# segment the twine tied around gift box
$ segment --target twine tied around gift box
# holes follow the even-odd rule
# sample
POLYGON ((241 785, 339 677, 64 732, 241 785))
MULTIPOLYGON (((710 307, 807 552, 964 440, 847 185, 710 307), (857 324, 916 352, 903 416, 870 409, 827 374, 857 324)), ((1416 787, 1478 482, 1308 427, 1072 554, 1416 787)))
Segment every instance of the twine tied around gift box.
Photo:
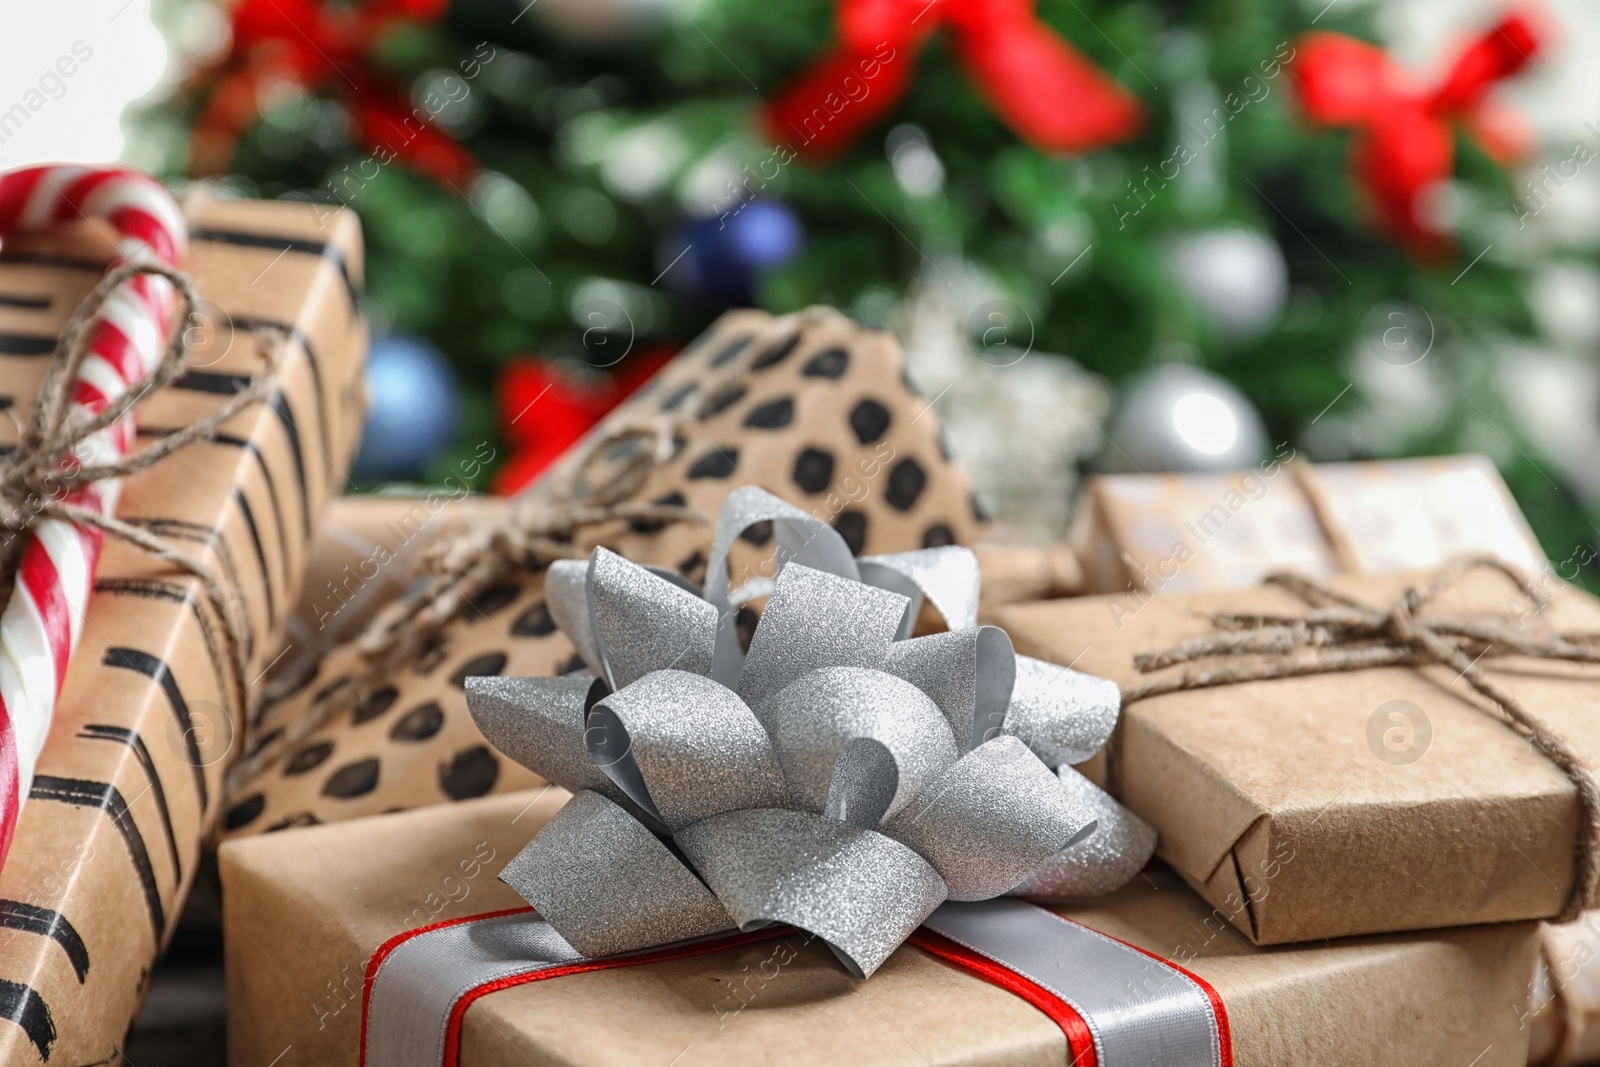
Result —
POLYGON ((1507 575, 1537 612, 1549 604, 1532 581, 1512 564, 1489 554, 1469 554, 1453 560, 1423 584, 1409 586, 1388 608, 1371 608, 1303 575, 1279 572, 1267 576, 1264 582, 1287 589, 1311 607, 1305 614, 1221 612, 1206 617, 1217 631, 1134 657, 1134 666, 1143 675, 1198 661, 1221 661, 1209 667, 1186 669, 1174 675, 1123 687, 1123 705, 1164 694, 1265 680, 1385 667, 1448 666, 1497 709, 1502 720, 1574 783, 1580 800, 1583 827, 1575 857, 1576 878, 1558 922, 1577 920, 1600 880, 1600 788, 1579 753, 1509 692, 1487 678, 1477 666, 1483 659, 1511 655, 1584 663, 1600 663, 1599 634, 1521 635, 1514 620, 1489 614, 1423 616, 1426 609, 1470 570, 1486 567, 1507 575))
MULTIPOLYGON (((707 523, 708 517, 686 506, 632 501, 654 471, 679 453, 676 431, 692 423, 694 413, 682 403, 672 403, 668 411, 648 418, 624 420, 606 428, 527 492, 513 499, 504 515, 485 526, 429 546, 419 561, 420 583, 383 609, 352 642, 364 661, 359 669, 316 695, 303 714, 247 754, 228 774, 228 798, 237 798, 253 780, 326 723, 358 706, 390 673, 419 656, 480 593, 518 570, 533 570, 560 559, 588 557, 589 551, 574 547, 573 538, 580 530, 622 521, 707 523)), ((748 372, 751 361, 768 346, 752 342, 699 386, 699 396, 710 398, 748 372)), ((824 308, 812 308, 778 320, 769 343, 788 344, 810 327, 836 313, 824 308)))
POLYGON ((534 570, 555 560, 586 557, 589 552, 574 547, 573 536, 582 529, 619 521, 657 522, 706 521, 698 512, 683 506, 631 501, 651 472, 674 453, 671 418, 663 417, 613 426, 582 450, 575 462, 510 503, 504 517, 428 546, 420 558, 421 582, 381 610, 352 642, 364 661, 360 669, 319 694, 301 717, 244 757, 229 773, 226 790, 231 798, 323 724, 360 704, 392 671, 420 656, 450 621, 487 589, 519 569, 534 570))
POLYGON ((275 381, 285 348, 280 333, 257 334, 265 364, 244 387, 206 417, 166 434, 145 448, 109 462, 85 462, 81 457, 91 437, 116 423, 147 396, 169 385, 184 372, 187 347, 184 329, 176 330, 155 370, 90 417, 80 412, 72 400, 72 386, 85 360, 91 355, 92 326, 113 291, 136 275, 165 277, 180 295, 181 322, 187 322, 199 300, 192 281, 182 272, 154 262, 133 262, 109 270, 68 319, 59 338, 28 423, 22 427, 16 448, 0 459, 0 534, 6 536, 3 551, 6 577, 14 575, 22 534, 40 520, 58 520, 102 531, 194 576, 221 621, 236 713, 242 722, 248 711, 248 622, 236 591, 221 581, 208 565, 139 526, 72 502, 75 495, 100 481, 135 475, 191 444, 208 439, 239 411, 265 398, 275 381))

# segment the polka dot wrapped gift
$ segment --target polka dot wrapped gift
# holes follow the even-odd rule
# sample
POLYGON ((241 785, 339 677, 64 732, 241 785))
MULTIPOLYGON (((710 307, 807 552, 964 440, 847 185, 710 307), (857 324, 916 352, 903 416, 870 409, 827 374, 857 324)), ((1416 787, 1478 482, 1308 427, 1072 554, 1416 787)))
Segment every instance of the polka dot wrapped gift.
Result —
POLYGON ((855 560, 835 529, 753 486, 730 493, 717 525, 703 590, 598 548, 589 560, 553 563, 546 584, 552 615, 577 646, 589 671, 553 678, 468 678, 467 698, 478 725, 498 749, 577 795, 500 874, 576 950, 592 958, 727 930, 785 922, 823 937, 853 975, 867 977, 945 900, 985 900, 1018 889, 1063 897, 1108 892, 1132 877, 1154 851, 1155 832, 1069 766, 1093 757, 1116 726, 1121 694, 1105 680, 1015 654, 1003 629, 976 625, 980 574, 972 551, 954 545, 855 560), (739 533, 764 522, 776 530, 777 565, 731 590, 726 556, 739 533), (734 623, 741 602, 764 594, 768 601, 745 651, 734 623), (945 633, 910 636, 924 598, 950 627, 945 633))
MULTIPOLYGON (((834 530, 857 557, 973 542, 981 529, 966 474, 943 449, 936 410, 904 380, 899 343, 886 332, 861 327, 836 311, 816 308, 782 317, 751 310, 727 313, 612 413, 545 476, 554 479, 595 441, 622 425, 667 423, 670 448, 628 500, 642 504, 680 505, 711 519, 732 491, 754 484, 785 499, 834 530)), ((563 674, 581 665, 576 649, 551 616, 549 572, 536 566, 518 571, 476 593, 420 654, 372 685, 361 702, 300 738, 238 793, 223 825, 232 836, 456 801, 540 785, 541 778, 493 750, 469 715, 463 688, 467 676, 563 674)), ((324 639, 367 611, 375 594, 391 600, 416 572, 411 566, 435 539, 492 520, 449 486, 423 498, 382 498, 362 523, 347 525, 322 553, 338 551, 299 605, 310 640, 324 639)), ((713 529, 710 521, 667 523, 639 518, 577 530, 571 550, 580 557, 602 544, 631 560, 666 568, 699 587, 706 579, 713 529)), ((319 696, 361 671, 368 661, 349 640, 308 669, 302 641, 280 664, 279 699, 263 712, 263 737, 300 722, 319 696)), ((735 538, 728 555, 734 568, 753 567, 772 552, 773 528, 760 522, 735 538)), ((460 472, 497 459, 490 442, 460 472)), ((754 604, 741 607, 734 625, 748 629, 755 622, 754 604)))

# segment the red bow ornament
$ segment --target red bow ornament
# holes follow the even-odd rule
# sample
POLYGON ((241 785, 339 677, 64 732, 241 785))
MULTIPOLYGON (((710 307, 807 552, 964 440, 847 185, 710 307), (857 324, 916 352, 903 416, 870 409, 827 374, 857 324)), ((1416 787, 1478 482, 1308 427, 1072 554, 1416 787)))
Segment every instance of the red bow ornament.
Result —
POLYGON ((347 108, 356 141, 381 165, 395 160, 443 185, 469 180, 478 168, 472 156, 433 120, 454 98, 413 103, 404 86, 372 67, 368 57, 381 36, 405 22, 436 22, 448 8, 449 0, 376 0, 352 6, 308 0, 241 0, 232 11, 232 46, 224 61, 201 78, 216 81, 197 120, 190 144, 191 169, 198 172, 228 171, 237 142, 260 115, 262 96, 276 83, 285 82, 335 97, 347 108))
POLYGON ((1421 199, 1453 173, 1453 122, 1460 122, 1496 162, 1506 166, 1530 150, 1532 138, 1518 117, 1493 105, 1486 96, 1495 83, 1522 70, 1539 49, 1539 39, 1526 15, 1512 14, 1466 46, 1439 85, 1431 89, 1419 87, 1407 73, 1395 67, 1381 49, 1340 34, 1316 31, 1296 41, 1298 56, 1288 67, 1305 115, 1314 123, 1355 129, 1350 161, 1353 178, 1366 192, 1384 230, 1422 259, 1436 259, 1450 250, 1451 239, 1424 216, 1421 199))
POLYGON ((949 26, 962 63, 1000 117, 1034 147, 1047 152, 1083 152, 1126 139, 1141 128, 1142 104, 1036 18, 1031 0, 841 0, 837 14, 838 43, 766 105, 763 118, 771 134, 814 156, 827 157, 847 147, 894 108, 910 85, 911 55, 939 25, 949 26))
POLYGON ((499 420, 511 452, 495 476, 493 489, 496 494, 512 495, 536 481, 546 468, 586 435, 605 415, 649 380, 677 352, 673 346, 653 345, 634 352, 608 374, 579 375, 558 362, 532 357, 517 357, 507 362, 500 375, 495 397, 499 420))

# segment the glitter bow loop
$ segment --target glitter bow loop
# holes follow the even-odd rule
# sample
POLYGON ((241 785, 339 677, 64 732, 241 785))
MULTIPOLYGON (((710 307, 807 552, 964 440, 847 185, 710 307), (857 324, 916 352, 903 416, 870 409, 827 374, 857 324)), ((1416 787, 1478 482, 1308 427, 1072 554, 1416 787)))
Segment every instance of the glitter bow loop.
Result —
POLYGON ((1154 832, 1070 768, 1099 750, 1114 727, 1121 699, 1112 683, 1017 655, 1003 630, 976 624, 979 572, 969 550, 951 547, 855 560, 832 527, 758 489, 732 493, 719 520, 703 592, 669 572, 635 565, 602 548, 588 560, 552 564, 545 587, 551 612, 590 669, 564 678, 469 678, 468 705, 486 737, 512 758, 576 794, 500 875, 587 957, 628 951, 729 929, 785 922, 821 936, 853 974, 869 976, 942 901, 987 899, 1019 888, 1042 895, 1078 895, 1115 888, 1149 858, 1154 832), (735 538, 757 523, 771 523, 777 547, 775 566, 734 590, 726 568, 735 538), (746 652, 733 624, 740 607, 759 595, 767 600, 746 652), (945 619, 948 632, 909 637, 924 600, 945 619))

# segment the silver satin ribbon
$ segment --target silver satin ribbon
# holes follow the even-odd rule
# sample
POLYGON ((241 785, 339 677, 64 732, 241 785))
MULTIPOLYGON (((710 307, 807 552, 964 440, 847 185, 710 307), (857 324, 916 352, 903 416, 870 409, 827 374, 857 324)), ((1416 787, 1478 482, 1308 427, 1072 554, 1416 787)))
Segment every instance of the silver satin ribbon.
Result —
POLYGON ((1221 1067, 1222 1057, 1220 1029, 1210 997, 1193 978, 1169 964, 1090 928, 1020 900, 990 900, 981 902, 943 905, 924 926, 1007 968, 1065 1001, 1084 1021, 1094 1039, 1099 1067, 1221 1067))
POLYGON ((468 704, 482 732, 501 752, 578 795, 501 874, 577 950, 590 958, 723 930, 783 921, 819 935, 854 975, 869 976, 943 900, 982 900, 1018 889, 1055 896, 1108 891, 1130 878, 1154 851, 1154 831, 1069 767, 1099 751, 1116 725, 1121 696, 1113 683, 1017 654, 1002 629, 977 625, 980 571, 970 550, 953 546, 855 560, 831 526, 758 488, 731 492, 717 524, 703 592, 604 550, 550 567, 545 591, 553 619, 572 639, 593 677, 467 679, 468 704), (729 551, 741 531, 771 522, 778 552, 771 574, 759 569, 736 584, 729 573, 729 551), (767 599, 746 654, 733 626, 738 607, 757 593, 767 599), (944 618, 949 632, 910 638, 918 607, 926 601, 944 618))
POLYGON ((526 912, 459 923, 418 933, 397 945, 384 959, 372 979, 365 1006, 363 1064, 385 1067, 440 1067, 444 1060, 449 1019, 457 1003, 472 990, 501 979, 580 960, 582 956, 559 936, 551 925, 526 912))
MULTIPOLYGON (((1194 980, 1180 970, 1091 929, 1019 900, 994 900, 977 903, 942 905, 924 925, 1049 991, 1077 1012, 1091 1033, 1101 1067, 1221 1067, 1220 1028, 1210 999, 1194 980)), ((385 956, 372 979, 364 1020, 367 1037, 362 1067, 444 1067, 448 1021, 461 998, 488 984, 572 963, 584 958, 549 925, 531 912, 464 922, 414 934, 385 956)))

